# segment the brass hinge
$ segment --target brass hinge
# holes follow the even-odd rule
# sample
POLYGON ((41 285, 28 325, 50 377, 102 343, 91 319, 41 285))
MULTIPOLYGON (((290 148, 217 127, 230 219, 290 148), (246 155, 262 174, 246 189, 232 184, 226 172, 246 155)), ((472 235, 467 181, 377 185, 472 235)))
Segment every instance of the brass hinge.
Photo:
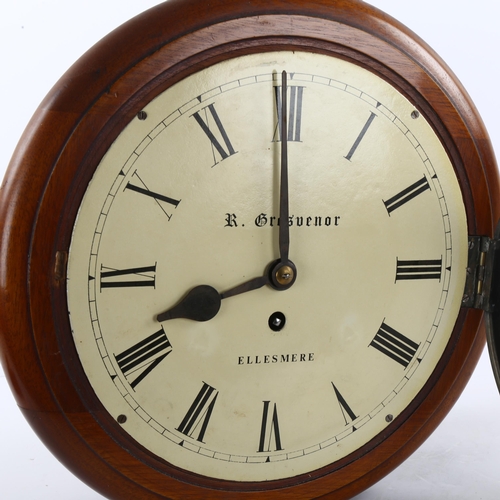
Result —
POLYGON ((491 300, 491 290, 493 274, 493 268, 496 252, 499 246, 498 241, 490 239, 489 237, 475 236, 469 236, 469 251, 466 284, 462 304, 465 307, 480 309, 487 311, 491 311, 492 307, 491 300))

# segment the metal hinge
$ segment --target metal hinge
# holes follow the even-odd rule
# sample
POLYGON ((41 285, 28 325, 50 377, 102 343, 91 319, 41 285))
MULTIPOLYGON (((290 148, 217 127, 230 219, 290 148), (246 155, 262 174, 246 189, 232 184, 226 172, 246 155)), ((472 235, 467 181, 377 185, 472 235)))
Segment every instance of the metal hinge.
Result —
POLYGON ((474 236, 469 236, 469 250, 466 285, 462 302, 462 306, 484 310, 489 312, 492 310, 491 295, 491 291, 493 274, 493 268, 495 257, 499 247, 498 241, 492 239, 488 237, 474 236))

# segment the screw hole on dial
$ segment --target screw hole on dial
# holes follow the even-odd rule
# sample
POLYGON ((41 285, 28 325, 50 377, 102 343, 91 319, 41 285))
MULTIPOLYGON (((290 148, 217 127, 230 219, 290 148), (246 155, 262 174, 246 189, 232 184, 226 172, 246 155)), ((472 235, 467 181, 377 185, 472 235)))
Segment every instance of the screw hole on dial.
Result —
POLYGON ((411 114, 411 118, 414 119, 414 120, 419 118, 420 117, 420 113, 416 110, 414 110, 411 114))
POLYGON ((122 414, 118 416, 117 421, 118 423, 122 424, 126 423, 127 419, 128 418, 124 415, 122 414))
POLYGON ((388 414, 385 419, 388 423, 392 422, 394 418, 392 414, 388 414))
POLYGON ((144 111, 140 111, 137 115, 138 119, 143 121, 146 120, 147 116, 147 113, 144 111))
POLYGON ((284 314, 280 312, 274 312, 270 317, 268 323, 269 327, 275 332, 277 332, 281 331, 284 327, 286 323, 286 318, 284 314))

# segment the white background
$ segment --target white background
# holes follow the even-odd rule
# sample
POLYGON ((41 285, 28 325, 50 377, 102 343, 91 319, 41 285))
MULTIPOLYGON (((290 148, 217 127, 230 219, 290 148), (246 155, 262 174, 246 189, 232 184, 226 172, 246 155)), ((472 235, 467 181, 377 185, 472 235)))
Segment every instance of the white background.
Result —
MULTIPOLYGON (((2 119, 0 123, 0 176, 2 176, 17 143, 32 114, 45 95, 69 66, 105 34, 135 15, 160 2, 156 0, 87 0, 83 3, 65 0, 19 0, 0 4, 0 87, 2 98, 2 119)), ((500 400, 486 350, 465 392, 443 423, 418 451, 400 467, 376 485, 358 496, 355 500, 496 500, 500 497, 500 400)), ((496 0, 417 0, 412 2, 399 0, 370 0, 373 4, 404 23, 434 48, 455 72, 472 97, 490 133, 495 150, 500 150, 500 59, 498 55, 500 48, 500 3, 496 0)), ((87 500, 103 498, 74 477, 46 450, 24 420, 15 403, 4 376, 0 370, 0 495, 3 500, 21 500, 57 499, 87 500)))

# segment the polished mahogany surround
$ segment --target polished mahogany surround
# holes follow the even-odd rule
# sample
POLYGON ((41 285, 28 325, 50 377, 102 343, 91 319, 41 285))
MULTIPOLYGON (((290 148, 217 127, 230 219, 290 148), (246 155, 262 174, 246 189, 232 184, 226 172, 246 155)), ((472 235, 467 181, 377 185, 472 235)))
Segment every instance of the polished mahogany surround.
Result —
POLYGON ((73 223, 86 186, 105 151, 127 123, 152 98, 182 78, 217 61, 259 51, 300 49, 334 55, 364 66, 390 82, 419 108, 434 128, 453 161, 465 201, 470 234, 491 236, 500 214, 499 181, 491 145, 480 118, 462 86, 435 53, 405 27, 364 2, 354 0, 171 0, 138 16, 113 32, 88 52, 63 76, 37 110, 16 150, 0 192, 0 351, 2 363, 19 406, 29 423, 54 454, 82 480, 109 498, 262 498, 348 498, 364 490, 399 465, 428 437, 455 403, 472 372, 484 345, 481 310, 463 309, 441 363, 417 399, 386 435, 380 436, 357 453, 307 477, 261 484, 240 484, 199 477, 177 469, 150 455, 120 430, 120 426, 104 411, 87 382, 74 349, 66 308, 65 267, 73 223))

